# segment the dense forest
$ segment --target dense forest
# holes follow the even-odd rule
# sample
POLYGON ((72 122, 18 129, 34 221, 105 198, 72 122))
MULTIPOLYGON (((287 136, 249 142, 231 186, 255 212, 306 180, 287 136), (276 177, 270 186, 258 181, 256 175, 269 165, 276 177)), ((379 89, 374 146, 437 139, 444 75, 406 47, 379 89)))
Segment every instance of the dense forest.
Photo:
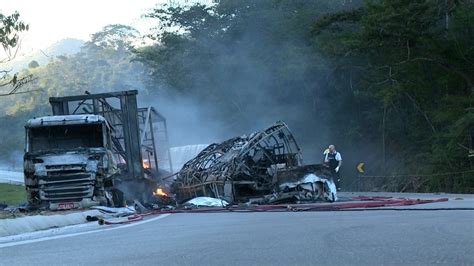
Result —
POLYGON ((29 117, 49 114, 48 97, 53 96, 132 89, 140 89, 141 103, 153 105, 168 118, 172 145, 208 143, 261 129, 278 120, 284 120, 292 130, 304 153, 305 163, 320 163, 327 144, 335 144, 345 160, 342 172, 348 189, 356 178, 355 164, 365 162, 367 175, 372 176, 377 189, 404 191, 439 191, 474 192, 474 174, 468 157, 474 122, 474 1, 450 0, 394 0, 340 1, 222 0, 212 6, 158 6, 145 15, 156 22, 151 34, 143 36, 127 25, 110 25, 92 36, 77 55, 53 57, 47 65, 30 64, 19 76, 33 75, 34 80, 22 88, 32 92, 0 97, 0 138, 0 159, 7 163, 18 158, 23 146, 23 125, 29 117), (139 43, 143 38, 152 39, 145 44, 139 43))

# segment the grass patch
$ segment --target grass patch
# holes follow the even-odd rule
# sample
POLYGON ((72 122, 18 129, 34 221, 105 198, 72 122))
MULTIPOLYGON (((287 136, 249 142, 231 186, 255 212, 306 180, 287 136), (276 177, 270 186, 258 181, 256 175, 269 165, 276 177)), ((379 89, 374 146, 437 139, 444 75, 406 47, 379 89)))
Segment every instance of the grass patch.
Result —
POLYGON ((8 204, 15 205, 26 202, 27 200, 26 194, 25 187, 21 185, 5 184, 0 184, 0 203, 6 203, 8 204))

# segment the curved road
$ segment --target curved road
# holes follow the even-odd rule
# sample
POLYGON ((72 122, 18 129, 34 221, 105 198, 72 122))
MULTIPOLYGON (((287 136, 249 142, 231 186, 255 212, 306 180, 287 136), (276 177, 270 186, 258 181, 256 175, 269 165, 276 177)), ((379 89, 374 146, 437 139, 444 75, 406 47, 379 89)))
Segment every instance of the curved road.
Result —
POLYGON ((56 239, 40 239, 35 242, 18 242, 6 247, 0 247, 0 265, 195 265, 382 265, 474 265, 474 211, 462 210, 429 211, 423 210, 396 211, 392 210, 372 210, 370 211, 230 213, 174 214, 160 218, 152 217, 143 222, 115 229, 110 226, 102 226, 103 230, 69 236, 63 235, 56 239))

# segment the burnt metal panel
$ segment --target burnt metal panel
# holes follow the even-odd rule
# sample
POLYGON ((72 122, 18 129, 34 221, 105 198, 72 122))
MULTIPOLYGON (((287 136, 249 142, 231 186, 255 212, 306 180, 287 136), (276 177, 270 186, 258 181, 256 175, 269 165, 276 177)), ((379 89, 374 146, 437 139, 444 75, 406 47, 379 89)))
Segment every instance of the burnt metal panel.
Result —
POLYGON ((139 91, 135 90, 130 90, 126 91, 113 92, 105 93, 90 94, 87 91, 85 95, 66 96, 62 97, 50 97, 50 103, 58 101, 63 102, 80 101, 86 99, 100 99, 116 97, 118 98, 124 96, 130 96, 137 95, 139 91))
POLYGON ((120 98, 122 114, 122 118, 124 138, 125 149, 127 156, 126 160, 128 166, 129 176, 135 178, 139 178, 143 177, 142 159, 140 142, 139 135, 138 112, 136 96, 134 95, 125 95, 120 98))
POLYGON ((50 97, 50 103, 52 107, 53 116, 54 115, 69 115, 69 106, 67 101, 57 101, 53 100, 53 102, 50 97))

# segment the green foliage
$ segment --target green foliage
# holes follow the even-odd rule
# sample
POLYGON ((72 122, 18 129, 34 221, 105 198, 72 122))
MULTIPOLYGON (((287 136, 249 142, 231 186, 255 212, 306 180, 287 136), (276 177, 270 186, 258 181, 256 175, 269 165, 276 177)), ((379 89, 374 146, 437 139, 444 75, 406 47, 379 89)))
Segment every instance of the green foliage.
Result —
POLYGON ((131 50, 133 47, 133 42, 137 40, 139 36, 139 32, 135 29, 129 26, 124 25, 120 24, 114 24, 112 25, 108 25, 103 28, 102 31, 93 34, 89 43, 89 45, 94 45, 101 48, 105 49, 126 50, 131 50))
MULTIPOLYGON (((363 116, 361 123, 366 124, 370 121, 379 121, 379 126, 358 134, 367 138, 380 139, 380 147, 377 153, 381 153, 380 171, 388 173, 432 173, 469 170, 469 162, 465 147, 469 146, 467 136, 469 128, 474 124, 472 119, 473 89, 472 77, 474 76, 472 60, 474 41, 473 31, 474 25, 474 3, 470 1, 367 1, 363 9, 325 17, 315 23, 315 47, 325 52, 336 64, 336 70, 342 77, 346 73, 351 73, 351 84, 355 84, 358 92, 370 97, 370 105, 363 116), (334 27, 338 24, 349 22, 353 25, 346 27, 334 27), (332 43, 326 44, 329 35, 332 39, 332 43), (398 162, 391 166, 390 161, 398 162)), ((440 182, 438 177, 426 183, 428 189, 437 190, 466 191, 459 188, 472 188, 474 180, 456 178, 451 182, 440 182)), ((337 83, 347 83, 347 78, 340 78, 337 83)), ((346 104, 341 104, 339 108, 348 108, 346 104)))
POLYGON ((26 194, 25 187, 20 185, 4 184, 0 184, 0 203, 5 203, 14 205, 26 202, 26 194))
POLYGON ((16 12, 8 16, 6 16, 0 13, 0 43, 7 54, 10 48, 14 48, 17 46, 19 39, 18 33, 29 30, 29 25, 19 20, 20 13, 16 12))
POLYGON ((4 53, 0 52, 0 87, 9 86, 7 85, 11 84, 15 85, 17 78, 16 76, 10 76, 9 74, 10 70, 1 68, 1 64, 7 62, 11 60, 15 57, 18 50, 19 46, 20 33, 29 30, 29 25, 18 19, 20 16, 18 12, 14 12, 14 13, 8 16, 0 13, 0 44, 3 48, 3 52, 4 53))

